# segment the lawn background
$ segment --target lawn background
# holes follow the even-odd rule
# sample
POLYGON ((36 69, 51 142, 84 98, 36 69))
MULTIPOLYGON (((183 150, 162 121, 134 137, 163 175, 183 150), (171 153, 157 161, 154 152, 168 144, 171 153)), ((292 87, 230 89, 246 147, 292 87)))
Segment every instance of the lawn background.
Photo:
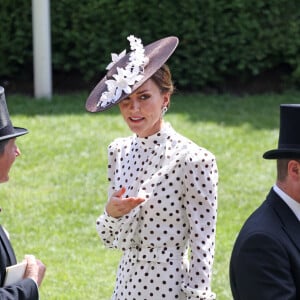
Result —
MULTIPOLYGON (((130 134, 116 107, 103 113, 93 114, 87 113, 84 108, 87 93, 79 93, 72 95, 55 95, 52 101, 33 99, 29 97, 17 95, 6 95, 12 121, 15 126, 25 126, 31 133, 17 139, 22 154, 17 160, 10 173, 10 182, 1 185, 0 194, 2 211, 0 215, 1 224, 9 230, 18 260, 22 260, 24 253, 36 254, 47 266, 47 273, 41 289, 41 299, 63 299, 105 300, 110 298, 114 284, 116 268, 120 257, 120 252, 105 249, 98 238, 95 228, 95 220, 102 211, 106 200, 106 146, 116 137, 130 134)), ((224 95, 178 94, 173 96, 171 108, 165 118, 176 130, 202 146, 206 147, 216 155, 219 169, 219 201, 217 231, 216 252, 213 275, 213 289, 217 294, 217 300, 232 299, 229 286, 228 267, 232 246, 236 236, 245 219, 263 200, 275 180, 275 161, 262 160, 262 154, 266 151, 277 147, 280 103, 298 103, 300 93, 291 91, 281 95, 238 96, 224 95)))

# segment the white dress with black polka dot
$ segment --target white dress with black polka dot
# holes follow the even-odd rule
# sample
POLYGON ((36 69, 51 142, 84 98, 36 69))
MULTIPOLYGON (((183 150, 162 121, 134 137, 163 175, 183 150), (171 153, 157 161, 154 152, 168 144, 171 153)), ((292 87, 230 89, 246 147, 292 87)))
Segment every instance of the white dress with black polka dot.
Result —
POLYGON ((133 196, 145 197, 146 201, 121 218, 112 218, 105 213, 97 219, 97 231, 107 247, 120 249, 124 252, 118 268, 115 290, 112 299, 117 300, 172 299, 215 299, 215 295, 210 288, 215 242, 215 232, 217 209, 217 189, 218 173, 216 161, 214 155, 207 150, 198 146, 175 131, 170 124, 165 123, 159 133, 146 138, 140 138, 135 135, 125 138, 119 138, 112 142, 108 150, 108 159, 109 197, 116 190, 126 186, 126 197, 133 196))

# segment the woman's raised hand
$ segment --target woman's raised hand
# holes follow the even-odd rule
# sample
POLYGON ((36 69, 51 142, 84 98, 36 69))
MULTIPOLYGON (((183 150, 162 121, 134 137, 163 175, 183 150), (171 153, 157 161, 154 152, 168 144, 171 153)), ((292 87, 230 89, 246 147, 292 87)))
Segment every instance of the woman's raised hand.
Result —
POLYGON ((134 197, 122 198, 126 190, 124 186, 121 189, 113 193, 106 205, 106 211, 109 216, 116 218, 118 218, 129 213, 131 210, 146 200, 143 198, 138 197, 134 197))

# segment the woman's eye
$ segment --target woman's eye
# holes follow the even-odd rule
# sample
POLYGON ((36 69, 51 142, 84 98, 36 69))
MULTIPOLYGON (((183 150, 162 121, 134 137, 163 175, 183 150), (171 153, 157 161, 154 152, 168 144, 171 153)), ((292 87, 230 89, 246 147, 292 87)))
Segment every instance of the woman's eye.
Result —
POLYGON ((126 104, 129 102, 129 98, 126 98, 122 100, 121 103, 126 104))
POLYGON ((142 100, 145 100, 149 98, 151 96, 144 94, 140 96, 141 101, 142 100))

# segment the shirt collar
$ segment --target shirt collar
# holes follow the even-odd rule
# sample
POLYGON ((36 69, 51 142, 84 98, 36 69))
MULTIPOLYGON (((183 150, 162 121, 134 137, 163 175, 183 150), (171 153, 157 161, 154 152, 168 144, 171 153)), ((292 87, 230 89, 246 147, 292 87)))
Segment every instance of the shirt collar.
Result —
POLYGON ((300 203, 299 203, 292 198, 283 191, 275 184, 273 187, 274 190, 282 199, 289 207, 293 212, 296 216, 299 221, 300 221, 300 203))

